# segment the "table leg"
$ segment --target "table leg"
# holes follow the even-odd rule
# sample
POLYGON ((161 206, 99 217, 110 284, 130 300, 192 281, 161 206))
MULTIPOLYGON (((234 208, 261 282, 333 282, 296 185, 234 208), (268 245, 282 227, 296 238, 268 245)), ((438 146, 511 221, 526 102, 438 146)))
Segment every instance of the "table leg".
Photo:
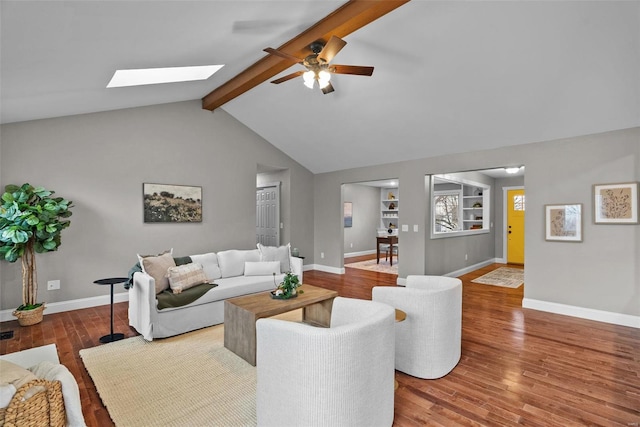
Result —
POLYGON ((377 264, 379 264, 380 258, 380 246, 379 242, 376 244, 377 248, 377 264))
POLYGON ((389 247, 390 255, 390 264, 392 267, 393 263, 393 243, 390 243, 389 247))
POLYGON ((110 322, 110 334, 104 336, 100 338, 100 343, 109 343, 115 341, 120 340, 124 338, 124 334, 120 333, 114 334, 113 326, 114 320, 114 289, 113 284, 111 284, 110 299, 110 307, 111 311, 110 322))

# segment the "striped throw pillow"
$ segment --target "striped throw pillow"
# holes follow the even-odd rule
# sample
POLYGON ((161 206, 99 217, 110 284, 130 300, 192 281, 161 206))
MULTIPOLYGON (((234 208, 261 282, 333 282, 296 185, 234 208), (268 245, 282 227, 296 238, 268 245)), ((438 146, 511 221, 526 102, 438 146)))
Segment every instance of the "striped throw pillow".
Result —
POLYGON ((207 276, 205 274, 202 265, 198 263, 187 264, 168 268, 167 275, 170 287, 175 295, 185 290, 200 284, 208 282, 207 276))

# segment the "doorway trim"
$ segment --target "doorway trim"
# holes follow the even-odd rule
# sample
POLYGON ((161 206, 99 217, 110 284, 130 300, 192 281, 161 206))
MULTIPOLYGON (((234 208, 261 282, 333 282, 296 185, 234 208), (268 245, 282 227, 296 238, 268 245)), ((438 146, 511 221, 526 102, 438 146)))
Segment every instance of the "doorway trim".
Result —
MULTIPOLYGON (((503 264, 507 264, 507 245, 508 223, 508 190, 525 190, 525 186, 510 186, 508 187, 502 187, 503 191, 503 231, 502 254, 502 258, 497 261, 503 264)), ((526 210, 526 204, 525 207, 526 210)))

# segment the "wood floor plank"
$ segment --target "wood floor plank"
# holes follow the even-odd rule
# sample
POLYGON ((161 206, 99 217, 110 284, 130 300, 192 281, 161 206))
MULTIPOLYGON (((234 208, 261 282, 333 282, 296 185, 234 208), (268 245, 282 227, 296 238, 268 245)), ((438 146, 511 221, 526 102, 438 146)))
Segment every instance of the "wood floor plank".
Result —
MULTIPOLYGON (((435 380, 422 380, 400 372, 395 372, 399 386, 395 396, 395 427, 432 426, 510 426, 519 425, 542 426, 640 426, 640 330, 521 308, 524 287, 515 289, 472 283, 474 279, 503 265, 493 264, 462 276, 463 286, 462 352, 461 361, 448 376, 435 380)), ((42 324, 20 328, 15 321, 0 323, 0 331, 14 330, 14 338, 0 341, 0 355, 50 343, 56 343, 60 358, 78 381, 85 418, 89 427, 113 425, 79 356, 80 349, 101 345, 98 338, 109 333, 110 306, 101 306, 75 311, 46 315, 42 324)), ((371 300, 371 289, 375 286, 396 286, 396 275, 346 268, 346 274, 339 275, 318 271, 306 271, 304 277, 305 283, 338 291, 341 296, 371 300)), ((127 302, 114 305, 114 330, 128 337, 137 335, 136 331, 128 327, 127 302)), ((363 261, 369 256, 349 258, 345 263, 363 261)))

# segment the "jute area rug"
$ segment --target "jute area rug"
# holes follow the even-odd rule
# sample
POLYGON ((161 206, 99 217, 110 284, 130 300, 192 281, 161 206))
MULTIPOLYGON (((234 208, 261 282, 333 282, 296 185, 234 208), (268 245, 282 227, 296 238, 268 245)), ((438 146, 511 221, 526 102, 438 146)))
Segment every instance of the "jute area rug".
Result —
POLYGON ((471 281, 476 283, 513 288, 517 288, 524 283, 524 270, 515 268, 505 267, 499 267, 499 268, 488 273, 471 281))
POLYGON ((398 275, 398 269, 397 258, 394 257, 394 263, 392 267, 388 261, 383 260, 385 259, 381 259, 379 264, 376 263, 376 259, 369 260, 353 263, 345 264, 345 267, 347 267, 366 270, 398 275))
MULTIPOLYGON (((256 368, 225 348, 223 324, 176 336, 147 342, 139 336, 79 351, 81 358, 94 383, 103 402, 116 426, 256 426, 256 368)), ((288 320, 300 320, 302 311, 298 310, 276 317, 288 320)))

